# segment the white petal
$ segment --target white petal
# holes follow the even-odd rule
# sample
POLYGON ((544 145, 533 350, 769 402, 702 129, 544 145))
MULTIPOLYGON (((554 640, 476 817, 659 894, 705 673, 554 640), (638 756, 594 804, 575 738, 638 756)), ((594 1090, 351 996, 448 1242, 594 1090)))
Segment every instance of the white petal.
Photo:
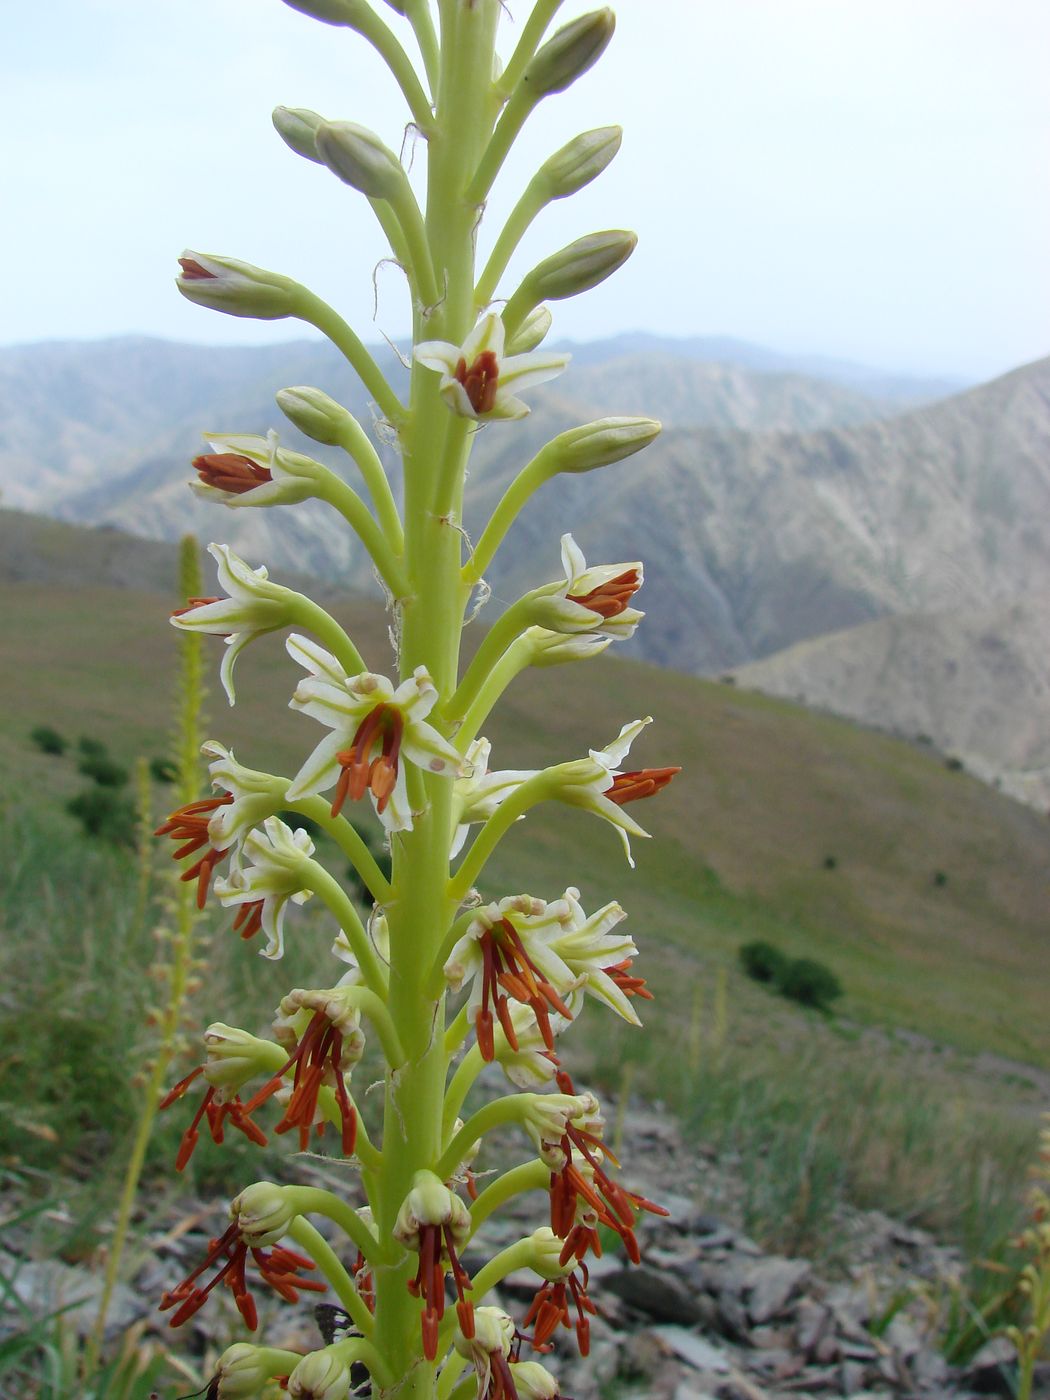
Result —
POLYGON ((227 637, 225 650, 220 667, 220 680, 231 707, 235 705, 235 692, 233 680, 233 672, 235 663, 242 650, 260 633, 251 631, 242 631, 227 637))
POLYGON ((286 639, 286 649, 293 660, 314 676, 321 677, 335 684, 342 684, 345 679, 345 672, 334 655, 309 638, 293 633, 286 639))
POLYGON ((501 316, 494 312, 490 312, 480 318, 464 342, 459 353, 466 361, 468 366, 472 365, 479 355, 487 351, 492 351, 501 365, 501 376, 505 344, 505 327, 501 316))
POLYGON ((337 781, 340 771, 337 755, 347 742, 345 732, 335 731, 324 737, 307 759, 287 790, 287 800, 294 801, 323 792, 337 781))
POLYGON ((427 368, 450 375, 454 374, 462 353, 458 347, 448 342, 438 341, 430 341, 416 345, 413 352, 413 358, 427 368))
POLYGON ((379 813, 375 797, 372 795, 372 804, 387 832, 411 831, 413 827, 413 818, 407 790, 407 782, 403 766, 399 766, 394 788, 390 794, 383 812, 379 813))
POLYGON ((567 585, 567 592, 577 592, 575 585, 578 579, 586 570, 586 560, 582 551, 576 543, 571 533, 566 533, 561 538, 561 556, 562 566, 567 585))
POLYGON ((479 421, 479 416, 472 405, 464 385, 458 380, 450 376, 443 380, 440 389, 441 394, 452 411, 459 416, 479 421))
POLYGON ((554 354, 540 351, 511 357, 501 361, 499 377, 499 390, 506 386, 510 392, 519 393, 526 389, 549 381, 561 374, 568 364, 571 356, 567 354, 554 354))
POLYGON ((402 752, 414 763, 426 771, 447 775, 462 773, 464 766, 462 757, 449 741, 443 738, 437 730, 423 720, 406 723, 402 743, 402 752))
POLYGON ((626 724, 621 730, 617 738, 600 752, 591 751, 591 758, 611 768, 619 768, 629 752, 633 742, 647 725, 652 723, 652 716, 626 724))

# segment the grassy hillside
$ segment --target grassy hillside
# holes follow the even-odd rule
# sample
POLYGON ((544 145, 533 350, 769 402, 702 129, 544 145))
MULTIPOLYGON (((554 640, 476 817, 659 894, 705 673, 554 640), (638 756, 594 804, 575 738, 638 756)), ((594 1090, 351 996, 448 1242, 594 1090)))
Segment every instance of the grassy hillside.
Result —
MULTIPOLYGON (((626 906, 648 967, 672 994, 667 1010, 688 1008, 680 983, 683 966, 705 978, 748 938, 767 937, 795 956, 814 956, 830 964, 846 986, 842 1014, 856 1024, 900 1028, 969 1052, 990 1051, 1050 1067, 1050 1032, 1046 1018, 1050 826, 944 763, 935 754, 771 699, 625 662, 604 660, 520 680, 492 731, 497 766, 530 766, 575 756, 614 737, 623 721, 651 712, 659 718, 631 757, 640 764, 681 763, 685 771, 669 791, 637 814, 659 840, 637 844, 638 871, 625 870, 616 838, 604 825, 571 811, 535 813, 509 836, 489 873, 489 893, 524 888, 551 898, 569 881, 580 884, 588 904, 616 894, 626 906)), ((163 751, 169 718, 174 635, 164 620, 173 600, 160 594, 96 586, 54 586, 36 582, 0 584, 5 663, 0 679, 0 759, 14 789, 32 803, 52 803, 76 786, 73 765, 37 754, 26 738, 35 724, 50 723, 72 738, 85 734, 106 740, 119 760, 163 751)), ((208 730, 235 747, 242 761, 293 771, 318 738, 315 724, 286 710, 296 676, 276 638, 260 642, 239 664, 239 707, 231 712, 214 684, 208 730)), ((370 665, 384 670, 391 659, 382 620, 370 609, 342 609, 370 665)), ((769 998, 740 982, 741 1004, 763 1014, 769 998)))

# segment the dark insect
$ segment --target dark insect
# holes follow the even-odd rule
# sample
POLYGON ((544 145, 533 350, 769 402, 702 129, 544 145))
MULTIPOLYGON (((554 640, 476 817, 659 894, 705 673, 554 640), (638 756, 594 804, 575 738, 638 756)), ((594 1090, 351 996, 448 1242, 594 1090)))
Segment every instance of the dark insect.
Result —
MULTIPOLYGON (((315 1305, 314 1314, 319 1330, 327 1346, 349 1337, 355 1337, 361 1335, 348 1313, 340 1307, 331 1304, 323 1303, 315 1305)), ((366 1367, 355 1362, 351 1368, 351 1393, 356 1397, 366 1398, 371 1396, 370 1378, 366 1367)))

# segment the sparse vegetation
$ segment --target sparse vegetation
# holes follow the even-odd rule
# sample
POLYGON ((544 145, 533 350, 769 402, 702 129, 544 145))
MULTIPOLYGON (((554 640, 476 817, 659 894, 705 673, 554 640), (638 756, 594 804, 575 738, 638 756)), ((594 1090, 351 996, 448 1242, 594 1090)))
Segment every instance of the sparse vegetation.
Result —
POLYGON ((85 789, 69 800, 66 805, 66 811, 79 820, 86 835, 107 840, 117 845, 128 846, 134 843, 135 814, 133 804, 124 796, 107 785, 85 789))
POLYGON ((832 1002, 841 997, 843 990, 841 984, 833 972, 822 963, 813 959, 801 958, 788 961, 783 968, 777 981, 777 989, 787 998, 805 1006, 824 1011, 829 1010, 832 1002))
POLYGON ((788 960, 781 951, 766 941, 757 940, 742 945, 739 951, 740 960, 746 974, 754 981, 769 984, 776 984, 782 975, 788 960))
POLYGON ((101 787, 116 789, 125 785, 129 779, 127 770, 115 762, 107 754, 86 754, 78 764, 78 771, 83 775, 90 778, 101 787))
POLYGON ((30 739, 41 752, 52 755, 61 756, 66 750, 69 742, 56 730, 49 726, 38 726, 30 732, 30 739))
POLYGON ((170 759, 159 756, 155 756, 149 760, 149 774, 156 781, 166 785, 175 782, 177 777, 177 767, 170 759))

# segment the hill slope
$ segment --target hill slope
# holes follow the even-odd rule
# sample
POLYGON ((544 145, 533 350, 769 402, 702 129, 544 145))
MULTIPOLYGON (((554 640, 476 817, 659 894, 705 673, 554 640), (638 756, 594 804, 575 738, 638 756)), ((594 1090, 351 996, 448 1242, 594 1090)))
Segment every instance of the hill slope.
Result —
MULTIPOLYGON (((536 812, 513 831, 489 877, 487 894, 525 887, 547 896, 578 880, 588 902, 619 895, 653 964, 673 967, 685 954, 706 964, 731 963, 740 941, 766 936, 793 954, 820 957, 836 970, 848 989, 844 1012, 859 1021, 903 1027, 969 1050, 992 1050, 1050 1066, 1050 1035, 1046 1021, 1050 826, 927 751, 766 697, 624 661, 603 659, 560 672, 555 705, 548 673, 523 677, 512 691, 492 734, 498 766, 527 766, 573 757, 614 736, 623 721, 650 711, 660 718, 635 755, 641 763, 681 762, 684 775, 639 815, 659 841, 637 843, 638 873, 626 872, 614 833, 574 811, 536 812)), ((84 560, 80 580, 50 585, 38 569, 33 581, 0 583, 6 665, 0 675, 0 759, 20 800, 54 800, 70 790, 68 764, 35 753, 27 732, 39 722, 107 739, 119 759, 162 751, 169 718, 174 635, 165 623, 171 595, 104 586, 107 552, 98 550, 98 535, 50 525, 65 534, 62 557, 84 560)), ((242 702, 231 713, 212 679, 211 732, 235 746, 242 761, 294 768, 317 739, 312 723, 287 710, 293 671, 272 637, 245 655, 238 687, 242 702)), ((370 606, 350 602, 339 608, 370 664, 381 670, 391 663, 383 616, 370 606)), ((35 527, 25 516, 18 523, 27 540, 35 527)))

